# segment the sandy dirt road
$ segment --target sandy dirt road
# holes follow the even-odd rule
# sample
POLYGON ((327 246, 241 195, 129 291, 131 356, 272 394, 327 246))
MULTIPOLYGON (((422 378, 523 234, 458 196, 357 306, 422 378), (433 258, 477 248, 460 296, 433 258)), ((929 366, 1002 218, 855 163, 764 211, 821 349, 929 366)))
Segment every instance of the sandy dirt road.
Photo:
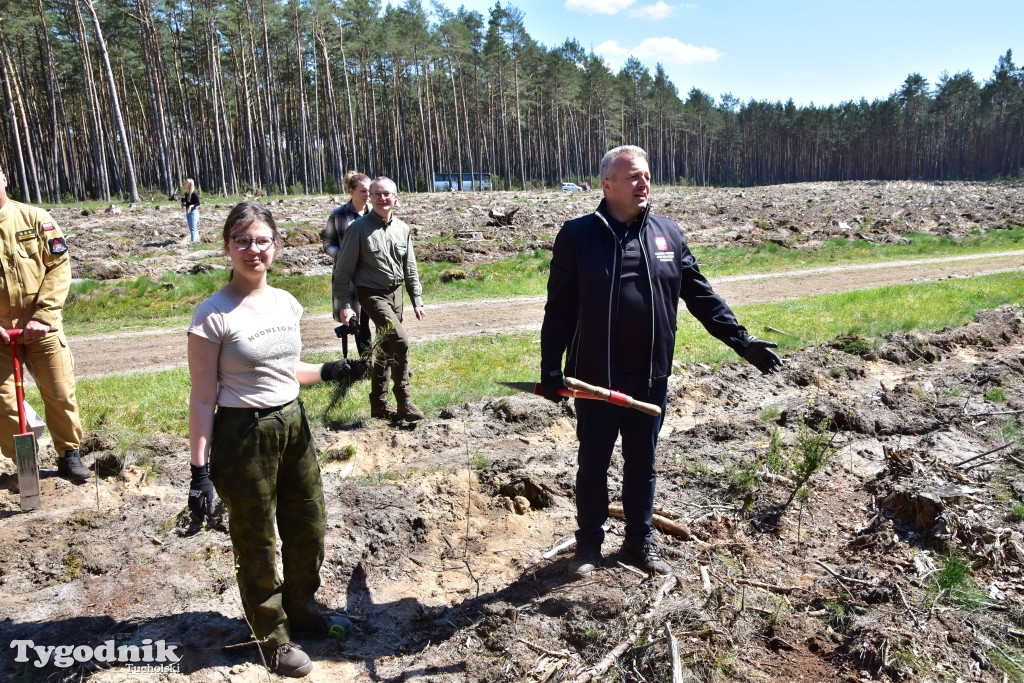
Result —
MULTIPOLYGON (((975 256, 952 257, 812 269, 760 275, 738 275, 712 279, 715 289, 733 306, 782 300, 904 283, 922 282, 1011 271, 1024 272, 1024 250, 975 256)), ((76 363, 78 377, 93 377, 121 373, 152 372, 186 365, 185 333, 181 330, 156 329, 144 332, 81 336, 69 335, 76 363)), ((544 296, 495 300, 482 300, 426 305, 426 319, 420 322, 411 320, 407 327, 415 343, 442 338, 539 329, 543 313, 544 296)), ((304 316, 302 329, 303 347, 306 352, 340 349, 340 342, 332 332, 336 324, 328 314, 304 316)))

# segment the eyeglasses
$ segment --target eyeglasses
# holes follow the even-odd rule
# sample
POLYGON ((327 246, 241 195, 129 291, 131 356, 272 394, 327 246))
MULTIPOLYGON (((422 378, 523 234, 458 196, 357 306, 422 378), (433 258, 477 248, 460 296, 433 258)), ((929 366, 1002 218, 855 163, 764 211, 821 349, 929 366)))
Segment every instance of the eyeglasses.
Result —
POLYGON ((251 237, 247 235, 234 235, 229 239, 234 248, 240 251, 248 250, 254 244, 259 252, 263 252, 269 249, 275 242, 275 238, 267 236, 261 236, 251 237))
POLYGON ((370 196, 372 197, 381 198, 381 199, 396 196, 396 193, 390 192, 372 192, 370 196))

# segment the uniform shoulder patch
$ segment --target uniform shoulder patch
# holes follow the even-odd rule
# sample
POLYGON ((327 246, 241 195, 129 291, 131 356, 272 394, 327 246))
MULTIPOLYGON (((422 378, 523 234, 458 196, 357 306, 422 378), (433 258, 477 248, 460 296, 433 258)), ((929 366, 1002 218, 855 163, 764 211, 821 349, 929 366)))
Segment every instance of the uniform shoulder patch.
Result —
POLYGON ((55 227, 53 223, 49 222, 46 222, 41 225, 43 231, 51 231, 55 229, 55 227))
POLYGON ((30 241, 36 237, 35 229, 28 229, 20 230, 16 232, 16 237, 19 242, 23 242, 30 241))
POLYGON ((49 251, 53 255, 57 255, 65 253, 69 250, 67 244, 63 237, 59 237, 48 240, 49 251))

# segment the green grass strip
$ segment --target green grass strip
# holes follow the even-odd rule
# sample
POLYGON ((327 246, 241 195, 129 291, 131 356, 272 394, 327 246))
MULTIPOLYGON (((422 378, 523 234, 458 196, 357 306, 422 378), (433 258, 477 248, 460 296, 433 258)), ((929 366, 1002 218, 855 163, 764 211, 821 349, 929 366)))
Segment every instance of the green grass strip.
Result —
MULTIPOLYGON (((1024 276, 1017 272, 996 275, 890 287, 736 308, 738 317, 754 335, 778 342, 782 351, 805 348, 850 332, 877 342, 886 334, 958 326, 970 321, 978 311, 1024 300, 1024 276), (788 333, 784 335, 767 330, 768 326, 788 333)), ((504 334, 434 341, 414 346, 411 355, 413 398, 429 416, 436 416, 445 406, 511 394, 496 381, 536 381, 539 374, 539 333, 513 335, 504 334)), ((185 369, 168 371, 79 380, 78 393, 85 430, 115 434, 124 448, 145 437, 160 434, 187 435, 188 375, 185 369)), ((368 382, 360 383, 328 412, 335 387, 323 384, 301 390, 314 427, 345 428, 368 415, 368 382)), ((736 354, 706 333, 698 322, 686 313, 681 313, 675 357, 683 363, 716 363, 738 361, 736 354)), ((333 358, 329 353, 307 355, 306 360, 317 362, 333 358)), ((28 391, 30 403, 41 408, 37 391, 28 391)))
MULTIPOLYGON (((106 282, 87 280, 73 284, 65 314, 66 327, 76 335, 163 327, 185 327, 198 304, 226 283, 227 271, 219 270, 191 275, 167 273, 156 280, 141 276, 132 281, 106 282)), ((910 244, 878 245, 862 241, 830 240, 817 249, 786 249, 775 244, 767 244, 752 250, 744 248, 694 249, 703 272, 711 277, 747 273, 761 273, 839 265, 848 265, 929 257, 960 256, 1024 248, 1024 228, 1016 227, 968 236, 959 240, 920 234, 909 234, 910 244)), ((551 253, 541 249, 525 249, 505 259, 487 264, 420 263, 420 274, 427 303, 545 295, 551 253)), ((330 276, 285 275, 271 272, 269 282, 292 293, 311 315, 330 312, 330 276)), ((212 249, 209 262, 224 264, 224 257, 212 249)))

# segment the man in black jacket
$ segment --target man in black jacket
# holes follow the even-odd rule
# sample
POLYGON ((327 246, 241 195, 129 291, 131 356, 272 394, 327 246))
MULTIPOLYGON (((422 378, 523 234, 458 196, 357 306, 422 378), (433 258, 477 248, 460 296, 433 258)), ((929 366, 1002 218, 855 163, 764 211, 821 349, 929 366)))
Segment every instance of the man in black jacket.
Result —
MULTIPOLYGON (((645 151, 636 146, 621 146, 607 152, 599 166, 604 198, 595 213, 565 223, 555 238, 541 338, 542 388, 547 399, 560 400, 556 392, 562 385, 562 358, 566 354, 565 373, 588 383, 608 387, 666 409, 667 379, 671 373, 679 298, 706 329, 766 374, 780 370, 783 362, 771 349, 776 344, 751 337, 701 273, 676 222, 649 213, 650 173, 645 151)), ((652 573, 668 574, 672 569, 660 556, 654 542, 652 520, 655 485, 655 452, 662 419, 597 401, 577 401, 576 406, 579 445, 576 483, 577 547, 568 569, 573 577, 587 576, 602 562, 601 551, 608 508, 607 472, 615 441, 621 434, 623 466, 622 501, 626 520, 623 559, 652 573)))

